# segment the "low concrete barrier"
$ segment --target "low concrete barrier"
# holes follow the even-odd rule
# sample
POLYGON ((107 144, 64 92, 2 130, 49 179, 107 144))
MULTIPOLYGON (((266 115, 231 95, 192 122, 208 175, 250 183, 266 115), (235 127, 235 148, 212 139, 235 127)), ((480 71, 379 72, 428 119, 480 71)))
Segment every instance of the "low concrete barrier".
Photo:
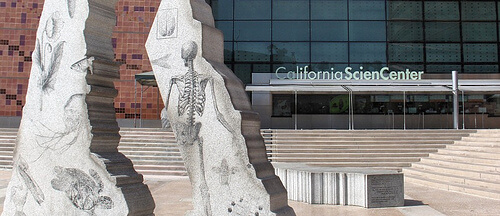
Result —
POLYGON ((390 207, 404 206, 404 179, 403 174, 396 171, 388 170, 376 170, 369 168, 343 168, 313 167, 302 164, 290 163, 273 163, 276 173, 281 179, 288 192, 288 199, 291 200, 313 204, 349 205, 360 206, 367 208, 390 207))

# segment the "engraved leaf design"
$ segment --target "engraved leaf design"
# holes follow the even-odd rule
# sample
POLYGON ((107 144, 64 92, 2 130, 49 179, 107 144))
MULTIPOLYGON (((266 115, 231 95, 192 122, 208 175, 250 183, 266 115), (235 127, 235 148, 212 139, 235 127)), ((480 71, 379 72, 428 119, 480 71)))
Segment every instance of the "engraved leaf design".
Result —
POLYGON ((60 65, 63 54, 63 50, 65 42, 66 41, 61 41, 63 42, 58 43, 54 50, 52 54, 50 63, 45 74, 45 75, 42 80, 42 90, 46 91, 49 89, 53 89, 54 74, 59 70, 60 65))
POLYGON ((175 32, 176 24, 176 17, 172 14, 167 15, 168 19, 167 17, 166 33, 166 36, 173 36, 171 35, 175 32))
POLYGON ((20 158, 18 162, 17 167, 19 174, 23 180, 25 184, 35 200, 39 205, 44 202, 45 196, 44 198, 44 194, 38 185, 32 177, 30 176, 29 171, 29 167, 27 163, 21 158, 20 158))
POLYGON ((44 66, 42 61, 41 60, 41 54, 40 43, 39 39, 37 39, 34 54, 33 52, 33 56, 32 56, 34 61, 33 62, 40 67, 42 73, 44 70, 44 66))

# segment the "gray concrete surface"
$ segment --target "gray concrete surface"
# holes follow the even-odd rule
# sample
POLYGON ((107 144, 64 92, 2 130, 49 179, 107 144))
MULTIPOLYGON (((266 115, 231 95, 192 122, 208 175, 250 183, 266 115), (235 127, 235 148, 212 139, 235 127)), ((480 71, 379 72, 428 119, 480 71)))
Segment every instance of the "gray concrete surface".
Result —
MULTIPOLYGON (((350 206, 313 205, 291 201, 289 202, 299 216, 328 216, 332 215, 351 216, 438 216, 442 215, 459 216, 468 216, 472 215, 481 216, 487 216, 500 215, 500 200, 488 199, 464 194, 429 188, 409 183, 405 184, 405 206, 394 208, 382 208, 368 209, 360 207, 350 206)), ((155 215, 160 216, 183 216, 186 211, 192 209, 191 188, 189 180, 185 177, 154 178, 146 175, 146 183, 150 188, 156 203, 155 215)), ((11 171, 5 170, 0 170, 0 204, 5 197, 5 191, 11 175, 11 171)), ((3 206, 0 206, 0 211, 3 211, 3 206)))

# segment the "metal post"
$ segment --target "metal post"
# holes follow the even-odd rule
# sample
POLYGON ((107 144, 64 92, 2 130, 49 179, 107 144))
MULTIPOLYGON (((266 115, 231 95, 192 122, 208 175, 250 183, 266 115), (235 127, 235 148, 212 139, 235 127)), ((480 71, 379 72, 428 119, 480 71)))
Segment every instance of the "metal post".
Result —
POLYGON ((352 111, 351 120, 351 127, 353 131, 354 129, 354 109, 353 94, 352 90, 350 90, 351 104, 351 113, 352 111))
POLYGON ((459 113, 458 94, 458 72, 456 71, 452 71, 452 84, 453 102, 453 117, 454 129, 459 129, 459 113))
MULTIPOLYGON (((142 128, 142 108, 143 92, 143 87, 141 84, 141 97, 140 101, 141 107, 139 108, 140 118, 140 128, 142 128)), ((135 104, 135 107, 137 107, 137 104, 135 104)))
POLYGON ((298 107, 298 104, 297 106, 298 102, 297 91, 295 91, 295 130, 297 130, 297 121, 298 115, 297 116, 298 109, 297 111, 298 107))
POLYGON ((407 92, 403 91, 403 100, 404 98, 403 106, 404 122, 404 130, 406 130, 406 93, 407 92))
POLYGON ((136 122, 136 112, 137 114, 136 107, 137 102, 136 98, 137 100, 136 96, 137 97, 136 93, 137 89, 137 82, 138 81, 134 82, 134 128, 136 128, 137 127, 136 122))
POLYGON ((462 129, 465 129, 465 100, 464 93, 465 92, 461 91, 462 95, 462 108, 463 106, 462 113, 463 111, 462 118, 462 129))
POLYGON ((349 103, 349 107, 348 122, 348 129, 351 130, 352 130, 351 123, 351 110, 352 106, 351 104, 352 102, 351 93, 352 92, 348 91, 349 103))

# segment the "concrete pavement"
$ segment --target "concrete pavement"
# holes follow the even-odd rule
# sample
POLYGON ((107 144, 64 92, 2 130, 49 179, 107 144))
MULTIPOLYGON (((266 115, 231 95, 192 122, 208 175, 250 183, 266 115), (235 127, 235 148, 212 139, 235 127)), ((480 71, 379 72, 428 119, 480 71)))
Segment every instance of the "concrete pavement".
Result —
MULTIPOLYGON (((361 207, 347 206, 313 205, 290 201, 290 204, 299 216, 327 216, 331 215, 360 216, 427 216, 453 215, 462 216, 476 215, 487 216, 500 215, 500 200, 489 199, 458 193, 434 189, 413 184, 407 183, 405 186, 405 207, 390 208, 366 209, 361 207)), ((155 178, 150 176, 146 176, 146 183, 149 186, 156 203, 155 215, 160 216, 182 216, 187 211, 192 209, 191 200, 191 186, 187 177, 169 177, 155 178)), ((0 210, 3 210, 3 203, 7 186, 11 175, 11 170, 0 170, 0 210)))

